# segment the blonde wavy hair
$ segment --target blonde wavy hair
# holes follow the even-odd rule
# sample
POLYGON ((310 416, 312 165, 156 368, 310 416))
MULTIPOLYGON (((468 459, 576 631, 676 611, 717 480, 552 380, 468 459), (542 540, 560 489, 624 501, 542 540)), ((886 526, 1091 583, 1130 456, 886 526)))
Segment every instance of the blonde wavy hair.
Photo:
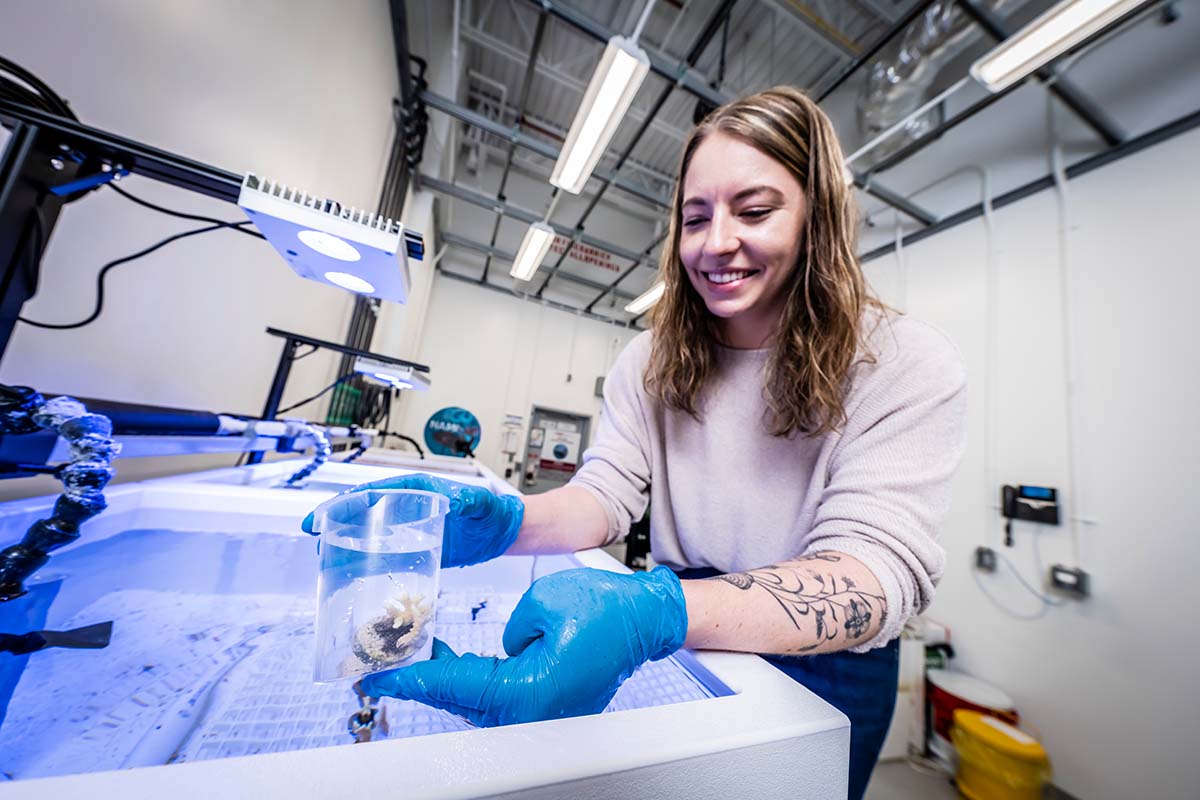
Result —
POLYGON ((786 167, 804 188, 807 210, 801 254, 778 327, 769 344, 772 351, 764 377, 768 429, 774 436, 817 435, 835 430, 845 421, 844 396, 849 372, 864 342, 863 311, 869 307, 884 308, 868 291, 856 253, 857 216, 852 191, 845 177, 842 151, 826 114, 802 91, 789 87, 777 87, 731 102, 711 112, 691 134, 683 150, 671 208, 669 228, 658 270, 666 290, 649 318, 654 332, 652 351, 644 376, 648 392, 666 405, 700 419, 700 396, 715 367, 719 339, 717 321, 690 283, 679 255, 682 224, 682 189, 690 162, 700 144, 714 132, 735 136, 786 167))

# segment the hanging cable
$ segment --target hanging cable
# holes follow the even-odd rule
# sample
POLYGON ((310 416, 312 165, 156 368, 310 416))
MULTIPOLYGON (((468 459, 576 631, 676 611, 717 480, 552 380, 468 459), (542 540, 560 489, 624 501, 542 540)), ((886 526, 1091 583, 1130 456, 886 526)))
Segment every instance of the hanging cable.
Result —
MULTIPOLYGON (((108 272, 119 266, 144 257, 175 241, 192 236, 226 228, 240 229, 240 226, 252 224, 249 220, 241 222, 218 222, 217 224, 178 233, 168 237, 140 251, 105 264, 96 275, 96 299, 94 308, 91 314, 82 320, 71 323, 50 323, 31 320, 24 317, 18 317, 19 321, 37 328, 53 330, 65 330, 81 328, 95 321, 103 312, 105 296, 105 280, 108 272)), ((35 215, 38 232, 38 247, 30 252, 30 258, 36 263, 40 260, 45 243, 45 233, 44 226, 39 215, 35 215)))
POLYGON ((994 515, 996 510, 991 501, 998 485, 995 466, 995 373, 997 369, 998 329, 998 279, 994 256, 994 215, 990 177, 987 169, 978 166, 985 231, 985 339, 983 396, 984 404, 984 498, 983 511, 985 520, 984 531, 984 545, 991 546, 991 534, 994 529, 994 515))
POLYGON ((136 196, 118 186, 114 183, 108 183, 108 187, 123 197, 141 206, 173 217, 204 222, 220 226, 229 226, 243 234, 261 239, 266 239, 261 233, 235 226, 249 223, 231 223, 205 216, 191 214, 166 208, 150 202, 136 196))
MULTIPOLYGON (((984 365, 984 462, 983 543, 994 550, 992 542, 995 525, 995 514, 998 509, 993 500, 998 485, 995 474, 995 432, 994 373, 997 368, 998 324, 998 274, 995 262, 995 223, 990 174, 988 170, 979 166, 967 166, 940 177, 912 192, 911 199, 946 181, 963 174, 973 174, 978 178, 985 231, 985 297, 984 334, 985 342, 984 365)), ((898 236, 896 243, 898 258, 901 258, 902 238, 898 236)))
POLYGON ((1058 205, 1058 263, 1059 267, 1064 385, 1065 424, 1067 472, 1067 502, 1066 506, 1072 550, 1073 565, 1078 566, 1080 561, 1079 526, 1083 505, 1078 489, 1076 448, 1077 436, 1077 419, 1075 398, 1078 386, 1076 371, 1075 343, 1072 295, 1068 242, 1070 219, 1067 179, 1061 147, 1058 143, 1053 118, 1053 106, 1048 102, 1047 118, 1051 136, 1051 161, 1058 205))
MULTIPOLYGON (((985 597, 999 610, 1008 616, 1020 621, 1033 621, 1043 618, 1048 611, 1050 606, 1045 602, 1041 602, 1037 611, 1028 614, 1014 611, 1002 602, 989 591, 978 570, 972 570, 972 574, 977 586, 985 597)), ((1023 580, 1008 561, 1002 554, 998 554, 1009 567, 1017 575, 1019 580, 1025 585, 1023 580)))
POLYGON ((278 410, 276 414, 283 414, 314 401, 318 399, 334 389, 339 385, 353 378, 357 373, 340 377, 317 393, 305 399, 284 408, 278 410))
POLYGON ((573 368, 578 332, 582 309, 576 313, 572 328, 572 332, 571 337, 568 354, 568 359, 566 375, 566 382, 569 383, 573 380, 573 368))
POLYGON ((381 438, 392 437, 396 438, 411 444, 418 453, 420 458, 423 460, 425 459, 425 451, 415 439, 406 435, 390 431, 381 431, 381 438))

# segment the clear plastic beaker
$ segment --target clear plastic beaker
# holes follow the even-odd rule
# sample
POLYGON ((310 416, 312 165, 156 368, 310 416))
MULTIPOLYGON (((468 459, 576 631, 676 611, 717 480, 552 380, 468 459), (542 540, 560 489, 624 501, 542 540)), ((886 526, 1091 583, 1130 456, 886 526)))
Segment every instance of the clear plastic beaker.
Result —
POLYGON ((320 573, 318 587, 315 682, 329 682, 400 666, 429 658, 432 647, 444 521, 450 501, 441 494, 420 491, 379 489, 347 493, 328 500, 314 511, 313 531, 320 534, 320 573))

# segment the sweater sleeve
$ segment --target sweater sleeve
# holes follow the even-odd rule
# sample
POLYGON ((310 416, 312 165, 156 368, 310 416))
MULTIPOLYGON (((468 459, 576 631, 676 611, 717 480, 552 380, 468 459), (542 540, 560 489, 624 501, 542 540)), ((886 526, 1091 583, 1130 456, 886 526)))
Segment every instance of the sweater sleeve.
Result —
POLYGON ((651 456, 648 399, 644 392, 642 374, 650 349, 650 332, 635 337, 621 353, 604 383, 602 413, 593 442, 583 455, 583 465, 570 481, 570 485, 584 488, 596 498, 605 511, 608 529, 605 545, 624 539, 628 532, 632 521, 641 518, 647 508, 651 474, 651 456))
POLYGON ((851 396, 857 396, 829 463, 827 482, 804 553, 835 551, 855 557, 873 572, 883 588, 887 608, 883 626, 874 638, 853 650, 861 652, 878 647, 899 636, 906 620, 927 608, 944 569, 945 552, 938 540, 938 530, 949 504, 951 480, 964 449, 966 404, 965 374, 958 351, 944 335, 929 326, 909 321, 905 341, 891 357, 869 366, 869 372, 851 396))

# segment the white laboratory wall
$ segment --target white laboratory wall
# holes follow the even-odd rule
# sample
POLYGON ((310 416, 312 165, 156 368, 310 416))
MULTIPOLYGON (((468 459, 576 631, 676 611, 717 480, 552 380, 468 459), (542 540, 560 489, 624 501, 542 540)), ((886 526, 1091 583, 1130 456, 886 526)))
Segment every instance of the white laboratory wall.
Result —
POLYGON ((1200 727, 1194 704, 1200 648, 1190 614, 1200 604, 1197 469, 1200 434, 1194 411, 1200 385, 1195 305, 1200 283, 1194 220, 1200 215, 1199 133, 1191 132, 1069 182, 1067 245, 1074 311, 1077 496, 1069 496, 1061 298, 1058 274, 1058 207, 1054 191, 1046 191, 995 213, 998 317, 995 381, 995 485, 984 485, 985 228, 980 221, 956 227, 905 249, 906 279, 902 281, 893 255, 866 264, 867 276, 885 299, 945 329, 960 346, 970 375, 970 437, 944 533, 949 565, 929 615, 951 627, 959 667, 1009 691, 1029 728, 1042 734, 1061 787, 1088 800, 1193 797, 1200 782, 1200 763, 1195 756, 1200 727), (1074 563, 1069 528, 1016 523, 1014 547, 1004 547, 997 505, 1000 483, 1051 485, 1063 492, 1067 513, 1086 518, 1079 526, 1079 565, 1093 577, 1093 597, 1046 608, 1002 565, 994 576, 971 570, 973 549, 987 542, 1037 589, 1050 563, 1074 563))
POLYGON ((476 455, 490 468, 503 476, 507 463, 500 450, 505 414, 519 414, 527 427, 532 404, 593 417, 592 432, 598 422, 601 403, 594 395, 595 379, 604 375, 636 331, 510 297, 439 275, 434 280, 418 361, 432 366, 433 386, 429 392, 407 392, 395 429, 420 440, 427 420, 437 410, 451 405, 466 408, 480 420, 483 434, 476 455))
MULTIPOLYGON (((9 0, 0 20, 0 52, 38 75, 67 100, 83 122, 234 172, 253 171, 359 207, 375 206, 391 135, 391 102, 397 82, 387 2, 328 3, 323 0, 189 0, 80 3, 69 0, 9 0)), ((77 331, 45 331, 19 325, 0 366, 0 380, 54 392, 219 411, 258 413, 269 387, 282 342, 263 333, 267 325, 337 341, 344 336, 351 306, 348 293, 296 278, 266 242, 222 230, 181 241, 110 272, 103 315, 92 325, 77 331)), ((23 310, 29 318, 60 323, 89 314, 95 297, 95 276, 101 265, 194 225, 138 207, 106 189, 66 207, 51 238, 37 295, 23 310)), ((134 176, 121 183, 130 191, 169 207, 234 220, 244 218, 237 207, 134 176)), ((311 395, 334 378, 335 357, 322 353, 296 363, 284 404, 311 395)), ((194 459, 119 461, 123 477, 195 467, 194 459)), ((324 412, 324 402, 303 409, 316 417, 324 412)))

